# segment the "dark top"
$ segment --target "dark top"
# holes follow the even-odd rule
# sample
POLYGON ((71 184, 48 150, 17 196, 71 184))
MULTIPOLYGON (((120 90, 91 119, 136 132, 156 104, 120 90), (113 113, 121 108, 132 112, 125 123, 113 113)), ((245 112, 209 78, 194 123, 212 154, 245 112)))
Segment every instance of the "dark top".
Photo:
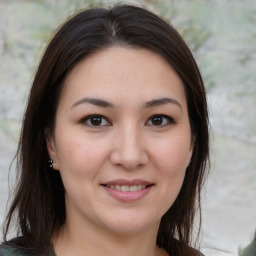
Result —
MULTIPOLYGON (((16 248, 9 246, 0 246, 0 256, 38 256, 38 254, 36 254, 27 249, 22 249, 16 248)), ((56 256, 55 252, 54 252, 53 248, 49 251, 51 252, 47 255, 43 254, 46 256, 56 256)), ((200 256, 204 256, 201 252, 200 255, 200 256)))
MULTIPOLYGON (((38 256, 38 253, 35 253, 28 249, 15 248, 7 245, 8 246, 0 246, 0 256, 38 256)), ((55 251, 54 253, 53 247, 48 255, 44 254, 41 255, 48 256, 56 256, 55 251)))

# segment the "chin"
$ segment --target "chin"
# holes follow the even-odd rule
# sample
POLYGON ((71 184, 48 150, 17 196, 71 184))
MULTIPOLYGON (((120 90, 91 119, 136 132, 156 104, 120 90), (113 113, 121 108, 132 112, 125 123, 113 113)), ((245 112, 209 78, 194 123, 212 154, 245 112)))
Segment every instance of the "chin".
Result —
POLYGON ((160 219, 156 221, 152 219, 147 221, 146 217, 143 218, 142 216, 138 217, 139 216, 133 217, 135 216, 128 218, 128 217, 120 219, 120 215, 118 218, 116 218, 107 225, 107 229, 113 233, 115 233, 121 235, 126 235, 144 232, 148 230, 156 228, 158 229, 160 223, 160 219))

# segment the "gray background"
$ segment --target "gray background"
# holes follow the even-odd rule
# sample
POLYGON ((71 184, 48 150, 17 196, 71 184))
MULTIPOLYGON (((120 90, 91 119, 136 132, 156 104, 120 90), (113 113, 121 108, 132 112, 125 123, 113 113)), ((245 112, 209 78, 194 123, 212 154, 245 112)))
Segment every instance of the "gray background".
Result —
MULTIPOLYGON (((202 251, 209 255, 238 255, 238 247, 246 245, 252 238, 256 225, 256 80, 256 1, 252 0, 173 0, 165 1, 140 1, 172 22, 188 42, 199 64, 206 84, 210 109, 210 114, 212 134, 212 147, 211 151, 212 163, 210 175, 204 191, 203 204, 203 218, 202 251)), ((32 1, 28 0, 0 0, 0 149, 0 223, 4 217, 8 195, 8 176, 10 164, 15 152, 19 135, 20 125, 28 91, 41 54, 47 42, 58 25, 75 10, 101 1, 71 1, 61 0, 57 1, 43 0, 32 1)), ((10 187, 15 180, 15 172, 10 171, 10 187)))

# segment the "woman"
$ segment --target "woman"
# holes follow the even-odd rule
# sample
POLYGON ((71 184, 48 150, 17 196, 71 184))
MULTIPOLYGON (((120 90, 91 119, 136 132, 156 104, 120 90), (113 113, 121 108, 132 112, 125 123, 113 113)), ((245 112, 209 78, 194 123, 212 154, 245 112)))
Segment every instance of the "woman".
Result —
POLYGON ((53 38, 45 52, 37 71, 31 90, 25 115, 18 151, 18 166, 21 172, 15 195, 8 214, 4 231, 4 242, 1 247, 1 255, 56 255, 61 256, 72 255, 76 256, 85 255, 162 255, 199 255, 198 251, 190 247, 195 214, 200 207, 200 193, 208 158, 208 121, 207 106, 204 86, 196 63, 188 47, 176 30, 157 16, 142 8, 126 5, 119 5, 109 9, 93 9, 84 11, 74 16, 63 25, 53 38), (18 224, 17 237, 8 241, 7 236, 10 231, 11 224, 18 224))

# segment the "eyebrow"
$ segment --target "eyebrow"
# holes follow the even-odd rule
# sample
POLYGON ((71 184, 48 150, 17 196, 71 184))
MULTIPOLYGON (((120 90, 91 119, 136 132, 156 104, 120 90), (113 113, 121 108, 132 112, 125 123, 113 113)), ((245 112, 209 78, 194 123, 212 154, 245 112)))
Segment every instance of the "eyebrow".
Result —
POLYGON ((81 104, 88 103, 101 107, 114 107, 114 105, 107 101, 101 99, 95 98, 83 98, 79 100, 72 105, 72 108, 76 106, 81 104))
MULTIPOLYGON (((111 103, 105 100, 97 98, 82 98, 74 103, 71 107, 72 108, 78 106, 78 105, 87 103, 95 105, 101 107, 105 108, 108 107, 113 107, 115 106, 111 103)), ((149 101, 145 103, 144 108, 148 108, 157 106, 164 105, 169 103, 177 105, 181 110, 183 110, 182 105, 176 100, 172 98, 166 97, 164 98, 154 99, 149 101)))
POLYGON ((182 105, 176 100, 172 98, 166 97, 164 98, 154 99, 147 102, 146 103, 144 107, 146 108, 151 107, 159 106, 160 105, 164 105, 169 103, 177 105, 181 110, 183 110, 182 105))

